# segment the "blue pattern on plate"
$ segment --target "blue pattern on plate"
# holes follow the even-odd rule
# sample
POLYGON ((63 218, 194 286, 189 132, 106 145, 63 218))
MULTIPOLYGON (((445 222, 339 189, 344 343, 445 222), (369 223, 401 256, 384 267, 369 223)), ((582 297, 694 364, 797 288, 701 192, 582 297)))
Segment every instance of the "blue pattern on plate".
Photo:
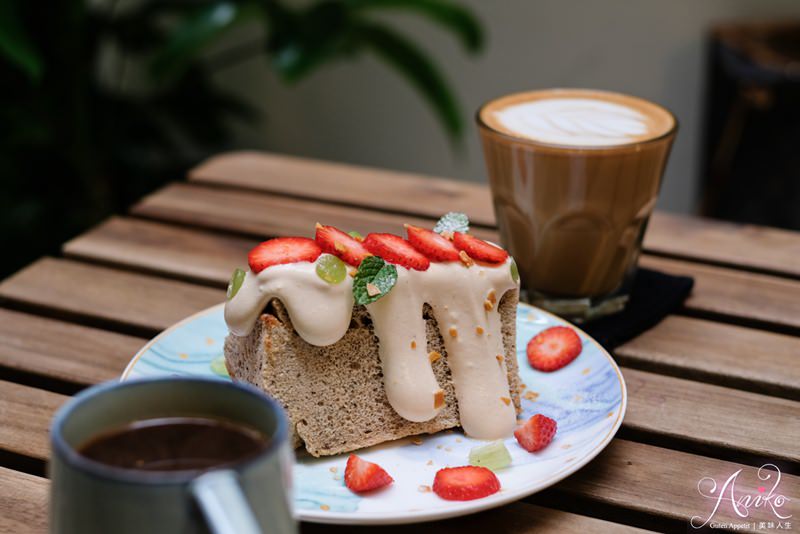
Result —
MULTIPOLYGON (((531 368, 527 361, 526 350, 527 341, 545 328, 566 324, 561 319, 524 304, 519 305, 517 323, 517 354, 521 380, 527 386, 522 395, 522 418, 526 419, 536 413, 542 413, 558 421, 558 432, 555 441, 540 453, 530 454, 520 448, 512 436, 504 441, 513 458, 512 466, 497 472, 504 489, 502 493, 473 503, 488 503, 492 498, 499 504, 525 495, 554 483, 593 456, 606 444, 618 426, 625 391, 621 376, 609 356, 592 340, 582 333, 583 350, 579 357, 566 367, 551 373, 542 373, 531 368)), ((396 483, 378 494, 366 498, 353 494, 344 486, 343 475, 347 455, 315 459, 301 452, 294 468, 294 505, 300 519, 323 522, 371 522, 375 520, 444 517, 469 511, 465 504, 442 501, 424 489, 431 483, 436 470, 444 466, 466 464, 470 448, 481 442, 466 437, 459 431, 444 431, 413 443, 406 439, 360 451, 359 455, 379 463, 394 476, 396 483)), ((123 375, 123 379, 162 376, 166 374, 214 377, 228 380, 222 364, 224 339, 228 332, 223 316, 223 306, 217 306, 187 319, 156 338, 137 355, 123 375)))

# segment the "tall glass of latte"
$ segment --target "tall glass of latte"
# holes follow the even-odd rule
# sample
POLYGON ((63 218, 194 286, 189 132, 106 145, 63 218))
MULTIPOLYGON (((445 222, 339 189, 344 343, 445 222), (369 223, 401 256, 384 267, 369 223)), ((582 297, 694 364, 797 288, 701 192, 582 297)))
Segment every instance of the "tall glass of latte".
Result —
POLYGON ((501 239, 516 260, 524 288, 530 302, 576 321, 586 320, 622 310, 628 300, 645 229, 654 206, 677 124, 673 115, 663 107, 636 97, 603 91, 576 89, 549 89, 509 95, 490 101, 479 109, 477 116, 501 239))

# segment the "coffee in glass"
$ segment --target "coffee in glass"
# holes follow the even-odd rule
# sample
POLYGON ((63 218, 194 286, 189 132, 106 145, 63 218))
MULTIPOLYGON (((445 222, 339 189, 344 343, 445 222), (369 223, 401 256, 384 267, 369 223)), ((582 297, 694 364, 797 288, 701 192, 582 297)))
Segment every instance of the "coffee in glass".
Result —
POLYGON ((585 320, 619 311, 627 302, 647 222, 656 202, 663 172, 678 124, 667 109, 638 97, 596 90, 570 89, 549 89, 509 95, 490 101, 479 109, 477 116, 501 239, 516 261, 529 301, 573 320, 585 320))

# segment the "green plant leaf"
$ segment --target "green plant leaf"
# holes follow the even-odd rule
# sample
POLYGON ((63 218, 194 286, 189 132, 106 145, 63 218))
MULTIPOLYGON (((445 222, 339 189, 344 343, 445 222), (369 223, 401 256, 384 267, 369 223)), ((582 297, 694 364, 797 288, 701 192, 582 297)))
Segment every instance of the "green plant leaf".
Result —
POLYGON ((0 52, 9 61, 24 71, 31 80, 37 82, 41 79, 43 68, 43 63, 33 44, 25 33, 17 8, 18 3, 13 0, 1 0, 0 5, 0 52))
POLYGON ((186 17, 171 33, 170 37, 163 49, 155 55, 150 65, 152 74, 157 78, 173 79, 181 75, 190 65, 204 47, 234 26, 246 20, 258 16, 261 12, 254 2, 246 2, 219 1, 201 8, 191 15, 186 17))
POLYGON ((463 122, 456 99, 436 67, 421 50, 408 40, 387 27, 365 21, 358 24, 357 33, 360 43, 370 48, 381 58, 395 68, 409 80, 431 104, 445 127, 448 134, 454 139, 460 136, 463 130, 463 122))
POLYGON ((372 303, 386 295, 390 291, 397 281, 397 271, 395 266, 387 263, 382 258, 375 256, 369 256, 362 261, 359 267, 353 282, 353 292, 355 303, 361 305, 372 303), (373 286, 380 292, 371 295, 367 287, 368 283, 373 286))
POLYGON ((311 6, 307 11, 295 12, 284 9, 273 9, 269 11, 274 33, 267 48, 273 56, 274 65, 280 74, 289 82, 294 82, 309 74, 312 70, 328 60, 343 53, 346 49, 350 24, 348 12, 344 4, 338 1, 323 1, 311 6))
POLYGON ((350 4, 356 9, 363 11, 374 9, 400 9, 417 12, 434 22, 455 33, 467 50, 471 52, 477 52, 483 47, 484 37, 480 23, 470 10, 460 5, 442 0, 350 0, 350 4))

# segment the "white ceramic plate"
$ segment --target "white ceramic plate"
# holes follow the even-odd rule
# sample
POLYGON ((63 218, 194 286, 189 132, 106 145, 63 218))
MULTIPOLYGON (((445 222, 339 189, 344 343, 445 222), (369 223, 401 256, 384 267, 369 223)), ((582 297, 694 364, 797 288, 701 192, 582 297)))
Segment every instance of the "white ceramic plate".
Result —
MULTIPOLYGON (((627 396, 624 380, 616 364, 608 353, 584 332, 576 329, 583 343, 582 353, 570 365, 551 373, 541 373, 531 368, 527 361, 525 349, 530 338, 550 326, 571 325, 554 315, 520 303, 517 318, 517 354, 522 382, 528 387, 522 394, 523 420, 539 412, 557 420, 558 432, 552 443, 539 453, 529 453, 521 448, 512 436, 504 441, 513 459, 512 465, 497 472, 502 488, 500 492, 483 499, 461 502, 443 500, 430 491, 436 471, 442 467, 467 465, 469 449, 483 442, 465 437, 461 431, 446 431, 422 437, 422 445, 404 439, 358 451, 359 456, 383 466, 396 481, 390 487, 365 496, 355 495, 344 486, 343 475, 347 454, 317 459, 299 451, 294 470, 294 505, 297 518, 304 521, 344 524, 396 524, 440 519, 472 513, 514 501, 553 485, 584 466, 606 447, 620 426, 625 412, 627 396)), ((218 305, 190 317, 166 330, 151 341, 134 357, 122 375, 122 380, 169 375, 192 375, 228 379, 223 363, 222 344, 228 332, 223 317, 223 305, 218 305)))

